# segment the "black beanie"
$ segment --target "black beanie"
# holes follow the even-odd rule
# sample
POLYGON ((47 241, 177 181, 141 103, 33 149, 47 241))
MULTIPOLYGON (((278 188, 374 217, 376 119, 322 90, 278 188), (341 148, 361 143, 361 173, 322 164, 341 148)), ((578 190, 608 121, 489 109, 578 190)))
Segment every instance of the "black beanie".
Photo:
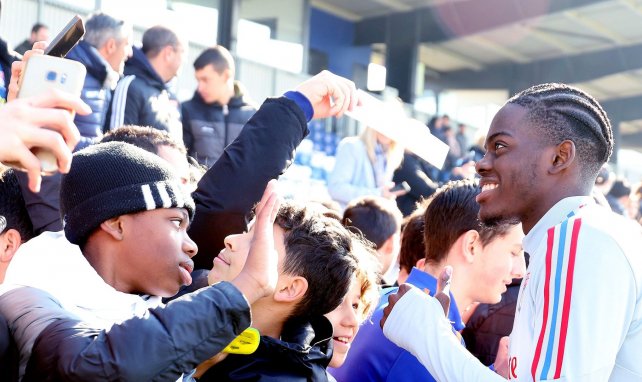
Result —
POLYGON ((74 154, 69 173, 62 176, 60 192, 60 208, 64 223, 65 234, 70 243, 83 244, 94 229, 107 220, 122 215, 148 210, 177 207, 187 209, 191 221, 194 214, 194 203, 190 195, 184 192, 168 164, 160 157, 127 143, 119 142, 108 142, 90 146, 74 154))

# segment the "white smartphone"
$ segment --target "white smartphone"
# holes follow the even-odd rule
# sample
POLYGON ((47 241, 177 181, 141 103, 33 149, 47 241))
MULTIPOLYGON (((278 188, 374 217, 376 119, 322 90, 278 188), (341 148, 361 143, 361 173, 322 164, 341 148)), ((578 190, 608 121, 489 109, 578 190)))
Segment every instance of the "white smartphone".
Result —
MULTIPOLYGON (((77 61, 46 55, 34 55, 28 60, 22 74, 20 88, 18 92, 18 98, 33 97, 45 92, 50 89, 56 89, 70 93, 76 96, 80 96, 83 87, 86 74, 86 67, 77 61)), ((40 160, 42 173, 47 175, 56 172, 58 169, 56 158, 52 153, 46 150, 36 148, 32 150, 40 160)))

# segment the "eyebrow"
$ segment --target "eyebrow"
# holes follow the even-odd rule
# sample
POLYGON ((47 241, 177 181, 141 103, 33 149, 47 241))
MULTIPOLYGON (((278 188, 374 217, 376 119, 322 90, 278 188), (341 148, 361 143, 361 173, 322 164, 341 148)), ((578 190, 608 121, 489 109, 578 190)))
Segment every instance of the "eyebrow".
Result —
POLYGON ((499 131, 491 135, 486 138, 486 141, 484 144, 484 148, 488 147, 487 146, 486 142, 488 142, 489 142, 498 137, 499 136, 506 136, 513 137, 513 135, 507 132, 503 131, 499 131))

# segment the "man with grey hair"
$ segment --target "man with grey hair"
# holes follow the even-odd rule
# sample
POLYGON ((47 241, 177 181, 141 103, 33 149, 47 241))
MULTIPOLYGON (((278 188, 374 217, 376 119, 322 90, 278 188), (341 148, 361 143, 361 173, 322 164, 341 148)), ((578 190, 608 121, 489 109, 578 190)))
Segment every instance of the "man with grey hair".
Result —
POLYGON ((125 66, 125 77, 119 83, 115 91, 110 118, 109 129, 114 129, 124 125, 130 125, 149 126, 169 132, 175 139, 182 140, 182 126, 180 115, 179 103, 167 88, 166 84, 176 76, 182 64, 185 47, 175 32, 163 26, 154 26, 146 31, 142 37, 142 49, 134 48, 132 57, 125 66))
POLYGON ((92 109, 92 113, 85 116, 76 115, 75 122, 81 135, 81 139, 75 150, 81 149, 100 139, 105 128, 105 123, 112 96, 112 92, 124 70, 124 63, 132 54, 132 38, 133 30, 130 24, 103 13, 98 13, 90 16, 85 23, 86 32, 82 41, 68 54, 67 58, 80 62, 87 68, 87 74, 82 92, 81 97, 92 109))

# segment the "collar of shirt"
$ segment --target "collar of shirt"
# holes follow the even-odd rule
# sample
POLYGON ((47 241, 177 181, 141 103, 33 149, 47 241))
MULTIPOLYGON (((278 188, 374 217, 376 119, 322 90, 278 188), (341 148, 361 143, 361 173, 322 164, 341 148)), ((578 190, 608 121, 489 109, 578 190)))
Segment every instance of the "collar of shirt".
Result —
MULTIPOLYGON (((433 296, 437 289, 437 279, 431 275, 415 267, 413 267, 409 276, 405 282, 411 284, 414 286, 419 288, 425 292, 428 290, 430 295, 433 296)), ((454 329, 458 331, 462 330, 465 326, 463 322, 453 295, 451 292, 450 297, 451 301, 449 310, 448 317, 452 324, 454 329)))
POLYGON ((523 245, 524 251, 528 253, 532 256, 536 254, 538 248, 542 243, 548 229, 559 224, 566 219, 575 211, 583 205, 595 204, 594 200, 589 196, 576 196, 562 199, 557 203, 546 213, 523 239, 523 245))

